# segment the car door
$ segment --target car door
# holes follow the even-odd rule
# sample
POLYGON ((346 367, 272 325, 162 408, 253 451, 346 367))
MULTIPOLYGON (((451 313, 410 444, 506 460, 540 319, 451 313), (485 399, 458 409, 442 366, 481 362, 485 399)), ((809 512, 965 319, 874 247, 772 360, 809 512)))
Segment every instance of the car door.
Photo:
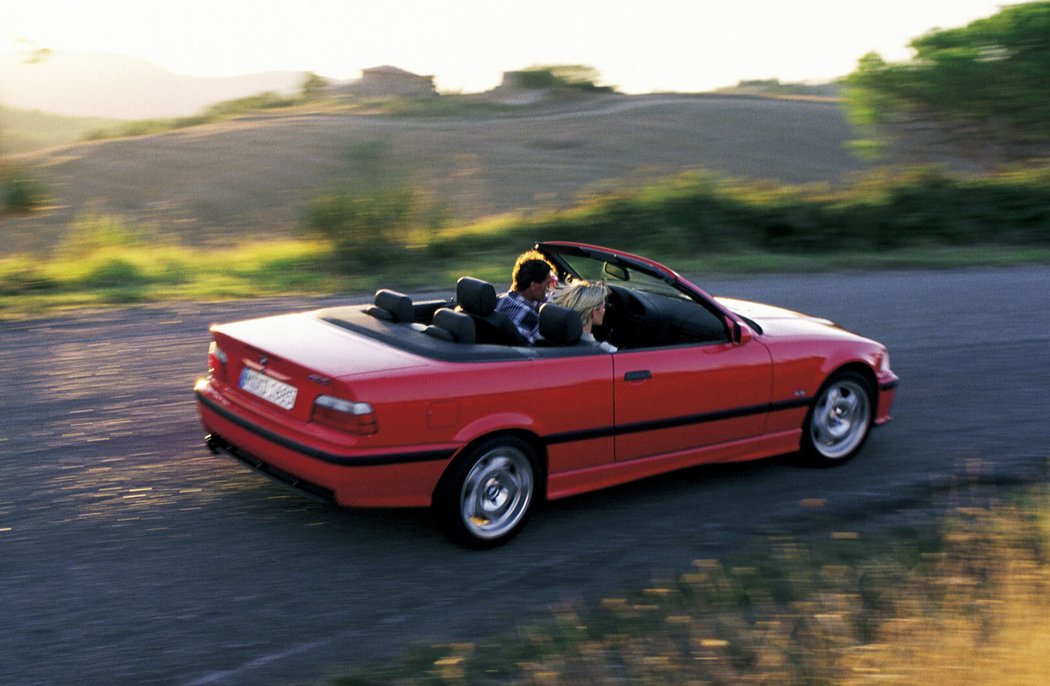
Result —
POLYGON ((713 446, 754 437, 763 434, 771 393, 772 365, 767 349, 760 341, 750 339, 742 343, 723 342, 621 351, 614 354, 615 457, 618 462, 660 456, 679 457, 713 446))

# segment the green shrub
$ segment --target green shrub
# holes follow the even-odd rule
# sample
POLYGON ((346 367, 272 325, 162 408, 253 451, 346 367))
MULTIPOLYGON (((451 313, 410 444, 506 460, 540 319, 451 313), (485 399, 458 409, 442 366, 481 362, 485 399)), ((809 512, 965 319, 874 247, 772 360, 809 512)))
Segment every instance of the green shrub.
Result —
POLYGON ((537 65, 514 73, 515 82, 522 88, 538 90, 572 90, 596 92, 613 92, 611 87, 597 85, 600 75, 597 69, 586 65, 537 65))
POLYGON ((114 256, 108 256, 92 261, 79 281, 81 286, 91 289, 126 288, 144 285, 150 280, 140 267, 128 260, 114 256))
MULTIPOLYGON (((695 254, 759 249, 764 251, 822 254, 846 251, 894 250, 912 247, 982 245, 1042 246, 1050 245, 1050 169, 1034 168, 981 177, 955 175, 934 167, 905 170, 885 169, 858 180, 852 187, 835 190, 820 186, 791 187, 721 178, 691 173, 644 188, 629 188, 593 195, 574 208, 531 217, 512 219, 500 227, 499 236, 522 235, 528 240, 555 238, 613 245, 638 252, 669 254, 686 250, 695 254)), ((493 239, 471 233, 466 243, 489 244, 493 239)), ((454 241, 464 242, 463 232, 453 236, 454 241)))
POLYGON ((26 259, 11 258, 0 261, 0 295, 19 295, 54 290, 58 285, 57 281, 46 271, 43 265, 34 260, 26 259))
POLYGON ((218 103, 206 109, 200 117, 208 122, 249 113, 259 110, 272 109, 287 107, 300 103, 300 98, 293 96, 282 96, 276 93, 268 91, 258 94, 218 103))
POLYGON ((46 195, 43 185, 29 174, 27 170, 19 169, 11 173, 4 183, 3 194, 3 209, 5 213, 18 214, 28 213, 41 206, 46 202, 46 195))
POLYGON ((335 190, 317 195, 309 202, 306 221, 307 230, 332 242, 338 269, 387 263, 401 252, 409 242, 413 230, 419 226, 424 206, 422 195, 417 189, 403 187, 389 187, 360 193, 349 190, 335 190))
POLYGON ((77 216, 69 226, 66 236, 59 246, 58 252, 68 258, 85 257, 107 249, 126 249, 148 243, 149 231, 140 227, 132 227, 121 217, 115 215, 87 213, 77 216))

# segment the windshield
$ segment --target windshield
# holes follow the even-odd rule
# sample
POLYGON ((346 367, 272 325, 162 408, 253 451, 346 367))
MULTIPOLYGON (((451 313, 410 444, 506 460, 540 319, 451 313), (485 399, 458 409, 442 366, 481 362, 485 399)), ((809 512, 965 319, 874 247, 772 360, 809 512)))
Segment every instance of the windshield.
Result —
POLYGON ((609 263, 589 257, 560 254, 559 258, 570 271, 567 281, 571 284, 577 278, 592 281, 603 281, 611 285, 621 285, 637 291, 675 297, 683 300, 694 301, 690 297, 662 279, 642 271, 618 264, 609 263))

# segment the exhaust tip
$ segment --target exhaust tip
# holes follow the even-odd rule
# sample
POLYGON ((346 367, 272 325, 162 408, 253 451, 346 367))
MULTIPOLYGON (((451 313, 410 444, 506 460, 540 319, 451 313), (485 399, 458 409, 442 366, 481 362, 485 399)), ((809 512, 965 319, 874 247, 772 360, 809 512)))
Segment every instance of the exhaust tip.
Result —
POLYGON ((222 450, 224 442, 217 434, 209 433, 204 438, 204 442, 207 449, 214 455, 219 454, 222 450))

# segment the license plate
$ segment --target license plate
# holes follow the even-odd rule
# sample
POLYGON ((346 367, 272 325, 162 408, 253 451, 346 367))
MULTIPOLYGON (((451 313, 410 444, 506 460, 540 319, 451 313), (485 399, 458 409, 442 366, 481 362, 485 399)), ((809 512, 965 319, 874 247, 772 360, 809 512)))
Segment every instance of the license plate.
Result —
POLYGON ((291 410, 295 403, 298 388, 282 382, 250 368, 243 368, 239 386, 244 390, 256 396, 264 399, 286 410, 291 410))

